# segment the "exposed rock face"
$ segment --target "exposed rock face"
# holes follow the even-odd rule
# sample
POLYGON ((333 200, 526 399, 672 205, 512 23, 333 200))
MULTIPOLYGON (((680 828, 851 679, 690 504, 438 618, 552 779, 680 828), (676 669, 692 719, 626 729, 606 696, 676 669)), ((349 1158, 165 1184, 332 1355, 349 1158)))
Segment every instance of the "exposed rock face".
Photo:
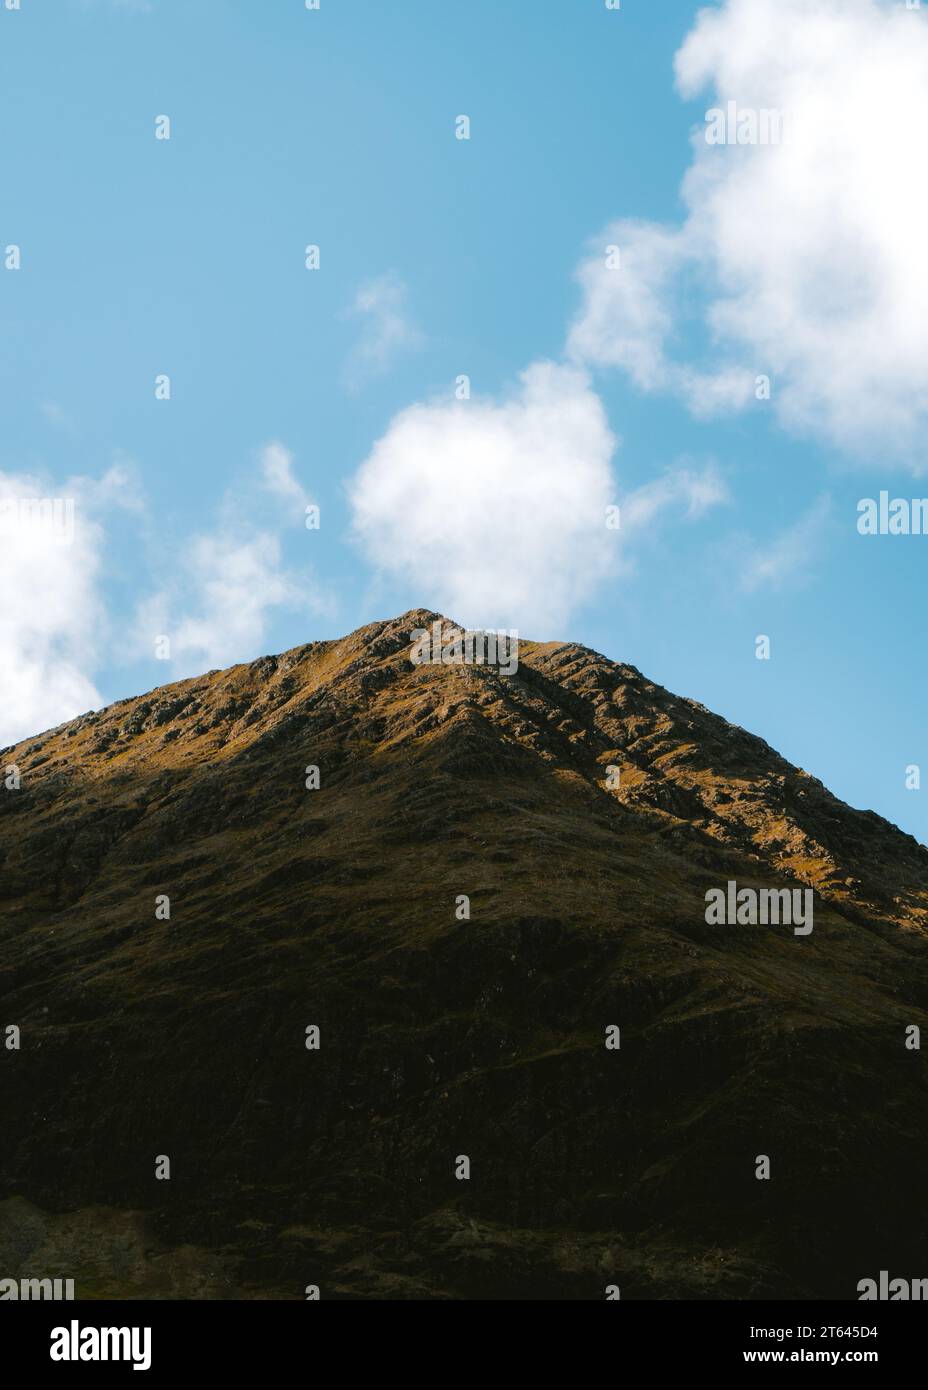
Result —
POLYGON ((907 1028, 928 1029, 928 851, 874 814, 854 812, 752 735, 580 646, 523 644, 515 677, 484 667, 413 666, 408 634, 436 617, 419 611, 350 635, 167 687, 84 717, 0 755, 23 773, 19 790, 0 789, 0 1028, 20 1027, 21 1049, 0 1048, 0 1253, 30 1273, 72 1275, 79 1260, 78 1295, 300 1296, 313 1283, 328 1297, 599 1298, 615 1283, 624 1297, 855 1297, 858 1280, 882 1269, 921 1278, 925 1266, 928 1085, 922 1052, 906 1049, 907 1028), (814 932, 799 938, 787 927, 706 925, 705 892, 733 880, 740 886, 815 888, 814 932), (61 1268, 34 1271, 35 1250, 57 1251, 61 1268), (86 1245, 97 1221, 101 1252, 89 1268, 86 1245), (171 1181, 155 1180, 156 1156, 171 1157, 171 1181), (770 1155, 771 1180, 755 1178, 756 1156, 770 1155), (156 896, 170 896, 170 920, 155 920, 156 896), (454 1177, 459 1154, 471 1159, 470 1181, 454 1177), (307 766, 320 768, 320 789, 305 788, 307 766), (456 917, 456 898, 470 897, 470 921, 456 917), (610 1025, 621 1028, 620 1050, 604 1045, 610 1025), (320 1028, 320 1049, 306 1049, 308 1026, 320 1028))

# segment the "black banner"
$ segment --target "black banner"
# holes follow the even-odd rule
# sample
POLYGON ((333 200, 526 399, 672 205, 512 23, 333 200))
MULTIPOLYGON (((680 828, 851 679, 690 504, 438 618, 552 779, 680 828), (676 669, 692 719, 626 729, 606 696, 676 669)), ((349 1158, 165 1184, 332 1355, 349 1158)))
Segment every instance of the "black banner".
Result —
POLYGON ((517 1357, 521 1374, 535 1363, 549 1375, 561 1356, 588 1365, 591 1354, 607 1355, 614 1369, 620 1364, 659 1374, 666 1369, 708 1373, 769 1365, 863 1366, 881 1370, 901 1370, 922 1352, 926 1323, 920 1303, 685 1303, 621 1301, 595 1315, 564 1303, 536 1308, 516 1303, 447 1306, 416 1310, 407 1303, 387 1303, 351 1311, 323 1298, 303 1308, 280 1302, 155 1302, 21 1303, 7 1309, 0 1322, 5 1367, 14 1361, 25 1373, 53 1368, 63 1380, 77 1372, 143 1373, 148 1377, 190 1371, 207 1373, 214 1381, 256 1373, 323 1370, 325 1353, 334 1358, 340 1374, 357 1373, 369 1356, 382 1375, 394 1357, 410 1371, 486 1375, 488 1357, 517 1357), (429 1335, 440 1337, 437 1351, 429 1335))

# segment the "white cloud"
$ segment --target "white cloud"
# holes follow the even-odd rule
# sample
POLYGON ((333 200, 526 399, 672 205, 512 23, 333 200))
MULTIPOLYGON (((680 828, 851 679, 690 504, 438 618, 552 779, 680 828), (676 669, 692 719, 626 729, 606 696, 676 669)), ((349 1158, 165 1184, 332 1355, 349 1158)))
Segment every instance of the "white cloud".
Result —
POLYGON ((714 467, 710 465, 700 471, 684 466, 677 467, 630 493, 622 508, 622 524, 626 531, 638 532, 649 526, 664 512, 684 508, 687 519, 694 520, 701 518, 712 508, 729 500, 728 489, 714 467))
MULTIPOLYGON (((103 704, 94 675, 113 654, 113 629, 103 594, 108 525, 117 511, 142 516, 146 507, 133 463, 122 457, 100 478, 77 477, 59 485, 27 475, 0 473, 0 745, 10 745, 103 704)), ((285 563, 281 535, 285 526, 302 527, 307 496, 295 477, 292 454, 277 442, 261 450, 258 473, 221 499, 216 526, 166 549, 159 533, 157 558, 165 577, 159 589, 137 606, 135 629, 137 656, 151 658, 155 636, 171 637, 173 677, 260 655, 272 617, 284 607, 327 613, 332 606, 315 584, 285 563)), ((126 655, 125 632, 120 633, 119 652, 126 655)))
POLYGON ((609 463, 615 446, 601 403, 582 372, 548 363, 537 363, 521 376, 521 387, 510 399, 413 405, 396 416, 355 477, 351 493, 355 532, 373 563, 382 571, 411 585, 415 602, 429 604, 470 625, 530 627, 534 636, 553 633, 610 570, 616 538, 605 528, 606 507, 617 500, 609 463))
POLYGON ((260 462, 263 485, 269 492, 295 511, 304 510, 309 501, 308 495, 294 474, 294 459, 292 453, 278 442, 272 442, 261 449, 260 462))
POLYGON ((0 473, 0 646, 0 746, 6 746, 68 720, 103 703, 92 677, 106 639, 106 610, 99 590, 106 534, 100 517, 108 508, 134 506, 132 477, 129 468, 120 464, 98 481, 77 477, 58 487, 34 476, 0 473))
POLYGON ((349 360, 347 374, 349 384, 357 386, 366 378, 387 371, 401 352, 418 345, 422 340, 422 335, 409 318, 406 305, 407 287, 395 274, 390 273, 362 284, 347 315, 362 319, 362 331, 349 360))
POLYGON ((771 145, 708 145, 703 124, 693 135, 693 162, 682 188, 689 215, 679 228, 624 220, 610 226, 579 271, 584 303, 569 337, 569 353, 582 364, 620 366, 643 390, 676 392, 694 412, 709 415, 753 402, 756 375, 773 378, 772 404, 783 425, 852 448, 878 445, 911 453, 928 418, 928 187, 920 174, 928 112, 928 15, 885 0, 727 0, 720 8, 703 10, 676 58, 677 87, 689 99, 708 93, 710 107, 734 101, 740 111, 781 110, 788 120, 783 142, 771 145), (698 365, 687 348, 694 316, 701 345, 698 365), (606 269, 605 246, 621 248, 621 269, 606 269))
POLYGON ((171 674, 176 677, 255 658, 263 653, 270 624, 280 610, 303 610, 312 614, 331 611, 331 603, 305 570, 287 567, 280 533, 286 525, 302 524, 308 496, 294 475, 293 454, 277 441, 261 449, 257 474, 227 491, 220 500, 215 527, 189 537, 160 557, 166 578, 160 587, 137 606, 137 655, 152 657, 156 637, 169 637, 171 674), (273 515, 268 514, 266 498, 274 501, 273 515))
POLYGON ((140 622, 148 655, 155 637, 166 634, 171 640, 171 659, 175 666, 191 673, 259 656, 271 612, 281 606, 297 606, 306 590, 284 570, 279 537, 265 532, 248 539, 223 531, 194 537, 184 548, 178 585, 147 600, 140 609, 140 622), (190 609, 179 616, 174 616, 176 608, 182 606, 181 595, 190 609))
POLYGON ((622 497, 610 464, 618 442, 610 430, 605 411, 585 372, 560 364, 538 362, 522 373, 520 387, 505 399, 415 404, 396 416, 354 478, 350 491, 354 535, 381 574, 401 583, 410 606, 431 606, 453 619, 475 627, 514 627, 536 639, 563 636, 571 615, 608 578, 630 570, 629 546, 644 541, 650 528, 669 513, 696 519, 728 496, 714 468, 678 467, 622 497), (607 528, 607 510, 618 503, 622 515, 619 531, 607 528))
POLYGON ((822 555, 825 534, 831 512, 831 499, 826 495, 820 498, 791 526, 770 540, 754 541, 741 545, 746 552, 741 565, 741 586, 748 592, 754 592, 765 586, 777 590, 805 582, 815 561, 822 555))

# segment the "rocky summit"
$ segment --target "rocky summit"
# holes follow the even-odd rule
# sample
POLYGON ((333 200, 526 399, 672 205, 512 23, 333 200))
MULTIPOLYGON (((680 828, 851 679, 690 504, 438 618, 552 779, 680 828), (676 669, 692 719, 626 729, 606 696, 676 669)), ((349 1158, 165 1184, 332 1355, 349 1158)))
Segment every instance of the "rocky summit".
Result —
POLYGON ((876 1269, 925 1275, 928 1078, 919 1039, 928 1027, 928 850, 875 814, 851 809, 757 738, 624 666, 573 643, 520 644, 517 668, 410 660, 410 634, 439 620, 424 610, 119 702, 0 754, 0 1278, 74 1278, 77 1297, 285 1298, 510 1299, 856 1299, 858 1281, 876 1269), (795 901, 803 931, 756 912, 732 918, 745 889, 753 902, 795 901))

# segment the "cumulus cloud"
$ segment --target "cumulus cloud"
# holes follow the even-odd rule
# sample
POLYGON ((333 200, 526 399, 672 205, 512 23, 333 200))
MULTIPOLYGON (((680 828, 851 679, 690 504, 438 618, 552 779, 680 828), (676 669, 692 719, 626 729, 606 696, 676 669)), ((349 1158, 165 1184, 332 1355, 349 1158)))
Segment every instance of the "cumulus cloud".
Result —
POLYGON ((642 390, 674 392, 698 415, 741 409, 754 399, 756 376, 772 377, 772 404, 784 426, 850 448, 875 444, 911 454, 928 417, 928 187, 920 176, 928 103, 928 15, 883 0, 728 0, 718 8, 702 10, 676 58, 677 85, 684 98, 708 97, 712 107, 744 113, 781 112, 786 126, 779 144, 708 144, 705 124, 693 134, 693 160, 682 189, 688 216, 678 227, 623 220, 609 226, 579 270, 583 304, 569 336, 569 354, 580 364, 621 367, 642 390), (606 245, 619 247, 621 264, 607 260, 606 245))
POLYGON ((408 288, 393 272, 361 284, 347 315, 361 320, 361 332, 347 365, 346 374, 349 384, 356 386, 368 378, 382 373, 392 366, 398 354, 421 343, 422 335, 410 319, 407 307, 408 288))
POLYGON ((351 495, 355 531, 371 561, 382 571, 409 584, 418 599, 469 625, 530 627, 534 635, 549 635, 612 568, 615 538, 606 528, 606 507, 616 501, 610 462, 615 446, 602 406, 582 372, 548 363, 537 363, 522 374, 520 387, 509 399, 416 404, 397 415, 353 480, 351 495))
POLYGON ((606 579, 630 570, 629 546, 646 539, 649 528, 669 518, 697 519, 728 496, 715 468, 680 465, 623 496, 610 466, 617 442, 586 372, 565 364, 538 361, 521 374, 519 387, 503 399, 418 403, 398 413, 355 476, 350 488, 354 536, 380 574, 404 585, 409 603, 429 605, 473 627, 514 627, 539 639, 562 636, 573 611, 606 579), (619 528, 612 526, 615 507, 619 507, 619 528))
POLYGON ((0 651, 0 746, 6 746, 65 721, 103 703, 92 677, 106 638, 106 612, 101 593, 106 511, 115 507, 133 507, 136 503, 130 470, 124 464, 111 469, 102 479, 75 478, 58 487, 33 476, 0 472, 0 651))

